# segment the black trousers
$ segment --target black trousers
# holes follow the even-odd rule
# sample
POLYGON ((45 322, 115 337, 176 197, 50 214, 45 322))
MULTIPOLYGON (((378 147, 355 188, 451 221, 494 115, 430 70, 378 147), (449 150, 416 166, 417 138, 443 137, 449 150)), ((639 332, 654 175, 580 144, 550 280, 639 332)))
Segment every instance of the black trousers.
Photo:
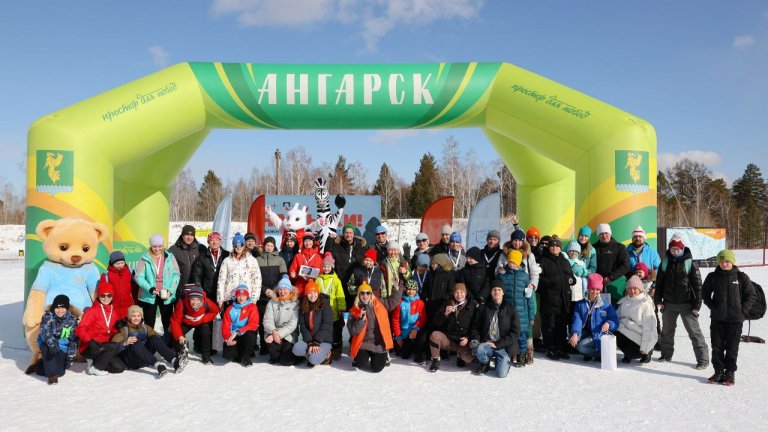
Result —
POLYGON ((267 343, 271 363, 278 362, 284 366, 290 366, 297 363, 297 359, 292 352, 293 344, 284 340, 280 344, 274 343, 267 343))
POLYGON ((66 366, 66 353, 60 349, 52 350, 45 343, 41 345, 42 362, 39 362, 36 371, 38 375, 49 377, 56 375, 57 376, 62 376, 65 374, 66 366))
POLYGON ((197 345, 199 340, 199 346, 196 345, 196 349, 201 355, 210 355, 212 347, 212 327, 211 323, 204 323, 194 327, 182 324, 182 334, 185 335, 194 328, 193 339, 197 345))
POLYGON ((400 349, 400 354, 401 358, 406 359, 410 358, 411 355, 414 354, 414 361, 419 362, 424 361, 425 355, 424 347, 426 339, 426 332, 423 330, 418 331, 415 339, 411 339, 407 338, 402 341, 403 343, 400 349))
POLYGON ((343 332, 345 325, 345 323, 343 318, 343 314, 340 314, 339 319, 333 322, 333 331, 332 348, 335 350, 341 350, 343 345, 343 332))
POLYGON ((128 369, 137 369, 149 366, 153 366, 157 360, 154 353, 158 352, 167 362, 172 363, 176 356, 175 352, 167 346, 160 336, 155 335, 147 339, 145 343, 139 342, 126 346, 119 354, 128 369))
POLYGON ((737 370, 737 359, 741 335, 743 328, 743 323, 735 323, 712 320, 710 327, 712 350, 712 363, 715 370, 722 371, 724 370, 734 372, 737 370))
POLYGON ((567 332, 567 317, 564 313, 556 314, 541 312, 541 326, 544 342, 548 350, 562 350, 565 348, 567 332))
POLYGON ((642 357, 642 355, 640 352, 640 346, 624 335, 619 332, 615 332, 617 348, 626 356, 631 359, 638 359, 642 357))
POLYGON ((156 296, 154 303, 148 303, 139 301, 139 305, 143 311, 145 323, 152 328, 155 327, 157 311, 159 308, 164 334, 170 335, 170 323, 174 308, 175 302, 168 305, 164 304, 160 296, 156 296))
POLYGON ((237 357, 242 358, 249 357, 254 353, 258 337, 256 331, 248 331, 245 333, 235 337, 236 344, 232 346, 227 345, 225 340, 223 347, 223 357, 228 360, 232 360, 237 357))
POLYGON ((257 302, 257 309, 259 313, 259 325, 257 330, 258 332, 258 339, 259 345, 262 349, 266 349, 266 344, 263 323, 266 307, 267 303, 261 303, 257 302))
POLYGON ((83 351, 82 354, 86 359, 91 359, 95 368, 103 371, 107 371, 111 373, 122 373, 126 368, 126 366, 118 355, 119 353, 119 344, 110 342, 100 344, 102 349, 96 353, 92 352, 90 347, 83 351))
POLYGON ((361 349, 355 357, 354 360, 356 366, 361 369, 370 368, 372 372, 377 373, 382 371, 386 365, 387 356, 387 352, 377 353, 361 349))

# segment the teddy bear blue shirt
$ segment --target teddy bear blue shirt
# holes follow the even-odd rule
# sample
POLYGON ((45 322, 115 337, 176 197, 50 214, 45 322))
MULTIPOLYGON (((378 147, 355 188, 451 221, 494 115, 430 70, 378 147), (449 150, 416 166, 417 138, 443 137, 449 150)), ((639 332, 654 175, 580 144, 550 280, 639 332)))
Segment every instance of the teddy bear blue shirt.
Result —
POLYGON ((46 294, 45 304, 51 304, 56 295, 63 294, 70 298, 70 304, 76 307, 82 311, 87 307, 91 306, 93 302, 91 295, 95 292, 100 276, 98 268, 94 263, 89 263, 79 267, 69 267, 46 260, 41 267, 31 289, 42 292, 46 294))

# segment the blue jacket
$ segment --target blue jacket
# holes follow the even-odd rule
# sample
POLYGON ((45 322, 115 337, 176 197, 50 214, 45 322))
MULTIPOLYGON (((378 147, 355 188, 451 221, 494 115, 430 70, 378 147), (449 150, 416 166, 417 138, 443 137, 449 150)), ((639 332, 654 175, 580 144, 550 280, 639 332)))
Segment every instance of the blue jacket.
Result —
POLYGON ((627 248, 630 264, 630 275, 634 273, 634 270, 638 262, 643 262, 651 270, 658 270, 661 263, 661 260, 658 252, 645 242, 640 253, 636 253, 633 246, 630 244, 627 248))
POLYGON ((609 322, 609 331, 614 332, 618 329, 619 323, 618 314, 612 305, 603 303, 601 297, 598 297, 594 305, 589 323, 585 323, 590 306, 588 299, 583 299, 577 302, 574 307, 571 325, 571 334, 576 334, 581 337, 582 332, 585 325, 589 324, 595 348, 599 353, 600 349, 600 338, 601 328, 605 322, 609 322))
MULTIPOLYGON (((136 266, 134 279, 139 287, 139 301, 154 304, 156 297, 152 292, 156 286, 157 267, 147 251, 141 258, 136 266)), ((164 302, 165 305, 173 304, 176 298, 178 285, 180 278, 180 273, 178 265, 173 254, 166 250, 164 250, 165 258, 163 273, 163 279, 162 288, 170 291, 170 295, 164 302)))
POLYGON ((38 346, 42 347, 45 343, 51 351, 61 350, 67 354, 68 363, 70 364, 77 354, 79 340, 75 333, 78 321, 78 319, 71 311, 67 311, 64 317, 60 318, 52 311, 48 311, 43 316, 41 321, 40 332, 37 339, 38 346))
POLYGON ((497 275, 504 285, 504 302, 513 305, 516 309, 520 322, 520 332, 525 331, 530 334, 530 321, 535 320, 537 306, 534 294, 527 298, 525 296, 525 289, 529 284, 530 278, 524 267, 520 267, 518 270, 514 270, 505 265, 506 273, 497 275))
POLYGON ((399 308, 398 322, 400 329, 400 336, 395 337, 395 340, 404 340, 408 338, 411 330, 416 329, 417 331, 421 330, 420 326, 416 324, 420 322, 426 322, 426 312, 423 307, 423 301, 421 307, 422 310, 413 311, 413 303, 421 299, 417 293, 415 296, 411 297, 403 295, 399 308))

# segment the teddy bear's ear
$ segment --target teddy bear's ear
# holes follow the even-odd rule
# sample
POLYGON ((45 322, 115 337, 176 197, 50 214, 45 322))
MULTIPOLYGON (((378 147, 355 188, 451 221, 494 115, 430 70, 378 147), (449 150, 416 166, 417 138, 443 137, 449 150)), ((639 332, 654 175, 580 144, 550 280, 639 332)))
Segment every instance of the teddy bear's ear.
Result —
POLYGON ((39 223, 36 228, 36 233, 39 238, 43 241, 47 238, 51 231, 59 222, 55 220, 49 219, 48 220, 44 220, 39 223))
POLYGON ((108 238, 109 233, 107 227, 103 224, 97 222, 93 222, 95 223, 92 223, 93 227, 97 234, 99 244, 100 243, 104 241, 108 238))

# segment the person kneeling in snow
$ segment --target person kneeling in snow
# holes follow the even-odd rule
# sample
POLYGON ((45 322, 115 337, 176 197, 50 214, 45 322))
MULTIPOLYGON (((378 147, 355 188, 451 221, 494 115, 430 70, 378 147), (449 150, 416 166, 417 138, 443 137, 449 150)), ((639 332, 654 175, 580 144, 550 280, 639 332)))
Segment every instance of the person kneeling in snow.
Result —
POLYGON ((217 305, 211 300, 206 298, 205 292, 199 285, 195 285, 185 293, 184 300, 176 304, 171 320, 170 327, 172 337, 178 343, 177 351, 182 355, 188 351, 186 335, 193 328, 196 335, 200 331, 199 338, 193 335, 194 339, 200 341, 200 347, 196 347, 201 354, 203 364, 211 364, 211 351, 212 343, 211 326, 206 324, 210 323, 215 319, 219 312, 217 305))
POLYGON ((275 295, 266 306, 263 323, 265 335, 265 340, 270 357, 269 364, 279 364, 285 366, 295 365, 296 360, 292 353, 293 344, 297 339, 298 311, 298 290, 292 286, 288 276, 284 275, 275 288, 275 295))
POLYGON ((401 300, 401 289, 396 289, 385 299, 378 300, 373 294, 373 289, 366 282, 362 282, 357 288, 357 295, 354 302, 354 306, 350 309, 347 325, 351 338, 350 355, 353 359, 353 365, 361 369, 370 367, 372 372, 377 373, 383 370, 387 363, 387 351, 393 348, 392 334, 389 319, 389 312, 393 311, 399 304, 401 300))
POLYGON ((301 336, 292 349, 293 354, 299 358, 307 357, 307 363, 310 368, 320 364, 331 364, 332 360, 331 350, 332 346, 334 313, 329 303, 330 301, 327 295, 320 293, 319 288, 312 278, 305 284, 305 297, 301 300, 298 320, 301 336))
POLYGON ((490 359, 495 356, 495 368, 496 376, 500 378, 506 377, 509 371, 512 357, 519 355, 520 351, 519 339, 521 331, 519 318, 515 305, 504 302, 504 288, 498 284, 494 284, 491 290, 491 300, 481 307, 475 317, 473 327, 470 334, 471 339, 470 347, 474 349, 474 353, 480 363, 479 367, 472 373, 476 375, 484 375, 490 368, 490 359))
POLYGON ((156 368, 160 379, 167 373, 167 367, 155 358, 155 351, 159 353, 169 364, 173 365, 175 373, 180 373, 189 361, 185 352, 177 354, 163 342, 162 338, 150 327, 144 323, 143 309, 139 306, 133 304, 128 309, 124 324, 112 338, 112 342, 118 343, 120 357, 128 369, 138 369, 149 366, 156 368))
POLYGON ((30 374, 34 371, 39 375, 48 377, 48 385, 54 385, 58 383, 58 378, 64 375, 66 370, 71 366, 78 352, 78 338, 74 332, 77 326, 79 310, 70 305, 69 298, 62 294, 55 297, 53 302, 43 316, 41 322, 41 328, 37 341, 42 353, 41 359, 33 367, 28 368, 26 373, 30 374))
POLYGON ((257 306, 250 297, 247 285, 239 285, 235 291, 235 301, 226 311, 223 316, 222 329, 222 335, 224 340, 223 355, 224 359, 240 362, 243 367, 248 367, 252 366, 251 356, 255 351, 257 340, 257 331, 259 323, 259 314, 257 306))

